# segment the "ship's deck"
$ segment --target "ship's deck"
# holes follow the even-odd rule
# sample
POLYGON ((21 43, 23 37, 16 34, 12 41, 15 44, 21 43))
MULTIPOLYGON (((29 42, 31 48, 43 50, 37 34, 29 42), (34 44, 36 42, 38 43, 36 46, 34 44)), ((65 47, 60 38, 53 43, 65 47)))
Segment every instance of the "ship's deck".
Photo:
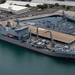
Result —
MULTIPOLYGON (((75 36, 70 35, 58 32, 54 31, 51 30, 53 37, 54 40, 60 41, 66 43, 71 43, 75 41, 75 36)), ((39 28, 39 35, 49 38, 50 38, 50 34, 49 30, 41 28, 39 28)), ((36 27, 34 26, 29 26, 29 28, 33 34, 36 34, 36 27)))
MULTIPOLYGON (((58 32, 54 31, 51 30, 51 31, 53 35, 53 39, 61 42, 67 43, 71 43, 75 41, 75 36, 70 35, 58 32)), ((47 38, 50 38, 50 34, 49 30, 41 28, 39 28, 39 35, 47 38)), ((16 21, 15 23, 13 20, 10 20, 6 21, 4 21, 0 22, 0 24, 5 25, 6 25, 6 24, 8 21, 11 23, 11 25, 16 25, 16 21)), ((29 28, 33 34, 36 34, 36 27, 34 26, 29 26, 29 28)), ((24 26, 25 24, 20 23, 20 25, 24 26)))

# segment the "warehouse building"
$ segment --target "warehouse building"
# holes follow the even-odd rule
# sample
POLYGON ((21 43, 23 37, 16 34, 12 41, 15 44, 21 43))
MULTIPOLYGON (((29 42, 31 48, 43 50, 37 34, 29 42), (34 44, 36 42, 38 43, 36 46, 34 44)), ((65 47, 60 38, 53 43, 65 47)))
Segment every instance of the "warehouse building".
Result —
POLYGON ((7 12, 12 12, 14 14, 19 14, 27 12, 31 9, 30 8, 21 6, 14 5, 5 3, 0 5, 0 10, 9 11, 7 12))

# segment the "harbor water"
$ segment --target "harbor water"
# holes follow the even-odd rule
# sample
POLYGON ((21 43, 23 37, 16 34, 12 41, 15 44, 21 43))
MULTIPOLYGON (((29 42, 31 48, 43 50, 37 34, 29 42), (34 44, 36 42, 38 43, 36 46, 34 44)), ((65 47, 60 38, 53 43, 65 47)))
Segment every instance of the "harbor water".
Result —
POLYGON ((6 42, 0 41, 0 75, 74 75, 75 73, 75 62, 67 60, 64 60, 48 56, 32 51, 24 48, 22 48, 18 46, 10 44, 6 42))

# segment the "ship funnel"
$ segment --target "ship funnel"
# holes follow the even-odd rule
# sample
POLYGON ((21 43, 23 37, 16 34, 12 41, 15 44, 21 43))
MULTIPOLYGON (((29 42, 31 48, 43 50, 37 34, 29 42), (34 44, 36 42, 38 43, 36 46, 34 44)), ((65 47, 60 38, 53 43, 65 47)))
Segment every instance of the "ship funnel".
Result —
POLYGON ((20 22, 18 18, 16 21, 17 22, 17 26, 20 26, 20 22))
POLYGON ((51 30, 50 32, 50 36, 52 44, 53 42, 53 38, 51 30))
POLYGON ((70 44, 70 40, 68 43, 69 50, 71 48, 70 44))
POLYGON ((38 41, 38 26, 36 29, 37 38, 36 38, 38 41))

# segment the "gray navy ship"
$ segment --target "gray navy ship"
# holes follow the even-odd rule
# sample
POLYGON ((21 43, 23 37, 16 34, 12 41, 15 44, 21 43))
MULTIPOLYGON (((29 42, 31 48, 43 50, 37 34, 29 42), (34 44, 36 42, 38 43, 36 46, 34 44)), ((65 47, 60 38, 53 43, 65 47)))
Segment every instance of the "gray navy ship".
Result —
POLYGON ((50 38, 47 38, 39 36, 39 30, 38 29, 40 28, 36 27, 36 33, 35 31, 36 35, 34 35, 31 31, 30 29, 29 31, 29 26, 23 25, 25 26, 21 26, 19 22, 17 20, 17 24, 13 26, 12 26, 10 22, 7 22, 7 24, 5 26, 1 24, 0 25, 0 40, 4 41, 17 45, 28 49, 31 50, 41 53, 47 55, 60 58, 71 59, 75 59, 75 47, 74 49, 75 44, 73 44, 73 46, 70 44, 62 43, 54 40, 52 34, 52 33, 49 29, 50 36, 49 34, 50 38))

